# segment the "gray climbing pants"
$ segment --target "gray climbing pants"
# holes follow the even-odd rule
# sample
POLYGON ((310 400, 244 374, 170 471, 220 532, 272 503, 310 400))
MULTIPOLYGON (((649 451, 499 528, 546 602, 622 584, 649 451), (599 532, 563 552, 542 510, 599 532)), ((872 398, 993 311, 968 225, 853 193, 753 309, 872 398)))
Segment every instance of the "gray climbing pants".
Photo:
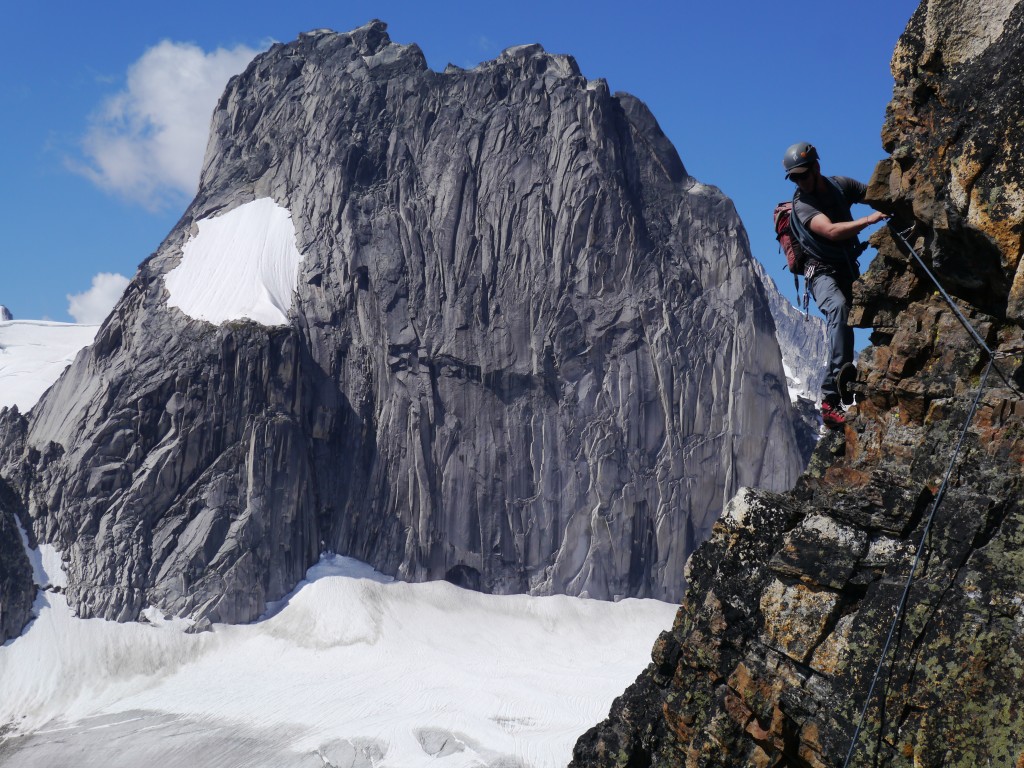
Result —
POLYGON ((836 400, 839 396, 836 380, 837 373, 844 364, 853 362, 854 344, 854 331, 848 324, 849 309, 852 302, 852 281, 838 279, 835 275, 818 273, 811 279, 809 287, 816 303, 825 318, 829 350, 828 371, 822 383, 822 399, 836 400))

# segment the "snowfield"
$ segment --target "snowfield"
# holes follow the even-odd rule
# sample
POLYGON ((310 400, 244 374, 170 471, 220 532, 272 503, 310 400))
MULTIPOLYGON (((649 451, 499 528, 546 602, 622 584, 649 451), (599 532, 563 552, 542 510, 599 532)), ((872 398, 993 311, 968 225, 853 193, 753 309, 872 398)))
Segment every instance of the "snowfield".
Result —
MULTIPOLYGON (((117 768, 157 762, 164 768, 247 766, 364 768, 566 766, 577 737, 605 716, 611 703, 648 663, 653 641, 672 622, 677 606, 656 601, 630 599, 612 603, 567 597, 491 596, 464 590, 444 582, 410 584, 394 581, 351 559, 325 555, 293 593, 251 626, 216 625, 210 632, 187 634, 188 621, 165 620, 154 608, 147 613, 151 623, 126 624, 74 617, 61 593, 41 591, 36 603, 37 617, 22 636, 0 647, 0 726, 13 729, 0 739, 0 764, 30 768, 69 765, 117 768)), ((61 583, 52 547, 31 553, 42 582, 61 583)))
POLYGON ((165 275, 165 285, 170 295, 167 305, 178 308, 191 317, 215 324, 248 318, 267 326, 285 325, 297 284, 299 264, 303 258, 296 245, 296 235, 290 212, 269 198, 262 198, 242 205, 224 214, 199 221, 197 234, 185 243, 180 264, 165 275))
POLYGON ((81 349, 93 341, 99 326, 28 320, 0 321, 0 409, 16 405, 22 413, 27 412, 59 377, 81 349))
MULTIPOLYGON (((188 633, 189 621, 166 618, 152 606, 145 613, 148 622, 126 624, 75 617, 61 591, 67 585, 59 553, 49 544, 30 551, 23 532, 39 591, 34 607, 36 617, 20 636, 0 647, 0 766, 15 768, 136 768, 142 764, 168 768, 471 768, 560 768, 569 762, 576 738, 606 716, 611 703, 649 662, 651 647, 660 632, 671 627, 677 606, 656 601, 630 599, 612 603, 568 597, 492 596, 464 590, 444 582, 413 584, 396 582, 351 559, 326 554, 289 596, 271 607, 260 621, 244 626, 215 625, 210 632, 188 633)), ((0 324, 0 390, 6 403, 28 409, 95 333, 95 327, 11 320, 0 324)))

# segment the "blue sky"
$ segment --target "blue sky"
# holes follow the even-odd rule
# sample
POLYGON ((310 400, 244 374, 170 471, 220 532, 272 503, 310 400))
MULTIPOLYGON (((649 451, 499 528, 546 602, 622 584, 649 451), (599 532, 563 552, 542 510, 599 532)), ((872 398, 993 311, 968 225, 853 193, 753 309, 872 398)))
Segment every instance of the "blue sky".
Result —
POLYGON ((612 91, 627 91, 647 102, 692 176, 719 187, 735 201, 756 255, 792 300, 794 291, 771 232, 770 210, 793 191, 781 173, 781 154, 793 141, 809 140, 820 149, 824 171, 867 179, 883 152, 879 135, 893 83, 888 67, 892 49, 918 3, 907 0, 863 0, 859 2, 606 2, 423 2, 314 0, 137 4, 117 1, 94 4, 62 1, 42 4, 15 3, 4 10, 9 34, 0 50, 0 92, 6 118, 0 122, 3 180, 0 190, 0 301, 18 317, 70 320, 69 303, 80 320, 93 294, 119 290, 117 278, 93 279, 103 273, 130 277, 176 223, 190 199, 203 150, 184 124, 189 114, 201 130, 230 71, 274 41, 290 41, 303 31, 325 27, 345 32, 375 17, 386 21, 393 41, 419 44, 434 70, 451 63, 470 67, 512 45, 539 42, 549 51, 574 55, 587 78, 606 78, 612 91))

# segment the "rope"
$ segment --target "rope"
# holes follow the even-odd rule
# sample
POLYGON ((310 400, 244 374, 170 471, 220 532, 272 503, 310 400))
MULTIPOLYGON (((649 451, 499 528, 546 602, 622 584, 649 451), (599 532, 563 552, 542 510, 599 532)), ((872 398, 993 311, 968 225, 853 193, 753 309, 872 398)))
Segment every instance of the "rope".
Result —
POLYGON ((868 691, 843 767, 848 768, 861 734, 874 691, 881 675, 896 630, 905 611, 916 571, 922 557, 927 539, 938 508, 943 498, 964 441, 986 386, 989 374, 995 368, 997 373, 1012 390, 1020 392, 995 365, 996 356, 955 304, 953 300, 908 241, 907 236, 915 227, 900 232, 890 219, 888 227, 903 243, 920 266, 936 286, 949 307, 977 344, 988 355, 988 361, 972 405, 965 421, 939 490, 933 502, 919 545, 877 666, 868 691))
POLYGON ((985 388, 988 376, 993 366, 994 360, 990 358, 979 385, 978 391, 965 422, 942 483, 934 501, 918 547, 914 561, 892 623, 877 667, 868 692, 843 768, 847 768, 854 752, 863 726, 873 693, 879 678, 898 623, 904 612, 916 570, 922 557, 926 541, 937 510, 943 497, 966 435, 985 388))
MULTIPOLYGON (((990 360, 1007 356, 997 354, 987 345, 957 306, 949 294, 942 285, 907 239, 908 235, 914 230, 914 225, 903 231, 898 230, 890 219, 887 225, 890 230, 904 245, 922 269, 932 281, 956 317, 972 337, 976 344, 986 352, 990 360)), ((1009 380, 999 367, 995 366, 996 373, 1010 389, 1017 393, 1022 394, 1017 386, 1009 380)))

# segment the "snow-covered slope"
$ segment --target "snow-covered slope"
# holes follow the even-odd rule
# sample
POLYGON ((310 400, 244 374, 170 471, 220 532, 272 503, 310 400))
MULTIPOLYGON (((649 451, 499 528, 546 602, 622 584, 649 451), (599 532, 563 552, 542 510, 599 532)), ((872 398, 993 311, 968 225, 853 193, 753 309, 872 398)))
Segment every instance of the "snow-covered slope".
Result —
POLYGON ((84 325, 32 320, 0 321, 0 408, 17 405, 20 411, 27 412, 73 360, 79 350, 92 342, 98 329, 97 325, 84 325))
MULTIPOLYGON (((179 766, 372 767, 565 766, 577 736, 605 715, 614 697, 646 666, 653 640, 672 623, 676 607, 659 601, 628 599, 615 604, 570 597, 488 596, 443 583, 409 584, 393 581, 352 560, 329 555, 309 571, 307 580, 258 622, 247 626, 214 626, 213 631, 189 635, 185 621, 166 621, 150 610, 151 625, 75 619, 59 592, 41 592, 36 604, 38 617, 21 637, 0 648, 0 735, 0 764, 27 768, 71 764, 117 768, 157 762, 164 768, 179 766)), ((33 552, 37 574, 53 569, 53 552, 46 558, 33 552)), ((42 583, 60 583, 60 575, 48 573, 42 583)))

